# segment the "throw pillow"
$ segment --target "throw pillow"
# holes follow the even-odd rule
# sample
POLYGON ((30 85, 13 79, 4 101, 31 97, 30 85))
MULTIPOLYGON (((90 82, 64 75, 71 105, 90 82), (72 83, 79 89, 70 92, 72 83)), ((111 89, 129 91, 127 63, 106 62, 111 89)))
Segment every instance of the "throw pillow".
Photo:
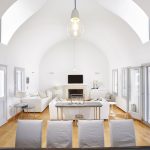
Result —
POLYGON ((45 91, 39 91, 39 94, 40 98, 46 98, 47 96, 45 91))
POLYGON ((47 97, 52 98, 52 91, 48 90, 46 92, 47 97))

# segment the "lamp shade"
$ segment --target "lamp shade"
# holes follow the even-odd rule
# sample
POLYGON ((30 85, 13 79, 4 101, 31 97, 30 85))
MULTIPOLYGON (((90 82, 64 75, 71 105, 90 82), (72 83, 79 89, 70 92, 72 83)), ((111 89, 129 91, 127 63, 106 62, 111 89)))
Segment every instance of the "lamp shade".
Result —
POLYGON ((79 22, 80 21, 79 14, 78 10, 75 8, 74 8, 71 15, 71 20, 70 18, 71 22, 79 22))
POLYGON ((69 25, 68 29, 69 35, 70 33, 70 36, 75 38, 80 37, 84 30, 83 31, 83 26, 79 20, 78 22, 78 18, 72 18, 69 25), (73 20, 75 21, 72 21, 73 20))
POLYGON ((16 94, 17 99, 18 98, 22 98, 26 96, 26 92, 22 91, 17 91, 16 94))
POLYGON ((72 11, 70 20, 69 29, 68 29, 71 36, 75 38, 77 37, 81 37, 80 36, 83 31, 83 26, 81 25, 80 16, 79 18, 79 13, 76 7, 76 0, 75 1, 75 6, 73 10, 72 11))

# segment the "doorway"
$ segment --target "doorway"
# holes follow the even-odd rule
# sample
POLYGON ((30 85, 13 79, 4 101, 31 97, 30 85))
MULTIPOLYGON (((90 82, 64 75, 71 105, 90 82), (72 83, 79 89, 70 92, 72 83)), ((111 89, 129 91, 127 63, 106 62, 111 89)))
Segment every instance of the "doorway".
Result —
POLYGON ((136 118, 137 119, 141 119, 142 117, 142 109, 141 94, 142 85, 141 82, 141 67, 133 67, 135 68, 130 68, 129 71, 129 111, 132 117, 136 118))

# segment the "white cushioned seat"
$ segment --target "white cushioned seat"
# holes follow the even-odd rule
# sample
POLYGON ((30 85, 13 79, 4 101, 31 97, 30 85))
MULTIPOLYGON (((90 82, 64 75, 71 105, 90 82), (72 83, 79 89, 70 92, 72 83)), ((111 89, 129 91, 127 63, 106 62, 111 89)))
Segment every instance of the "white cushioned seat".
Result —
POLYGON ((133 120, 129 119, 130 120, 111 120, 110 123, 110 134, 111 146, 114 147, 123 147, 134 146, 136 145, 135 138, 135 134, 133 120))
POLYGON ((18 120, 16 135, 16 148, 41 148, 41 144, 42 132, 42 122, 44 121, 40 120, 18 120))
POLYGON ((47 136, 47 148, 72 148, 72 121, 48 121, 47 136))
POLYGON ((104 132, 103 121, 101 120, 79 120, 78 125, 79 146, 81 148, 89 148, 104 147, 104 132))

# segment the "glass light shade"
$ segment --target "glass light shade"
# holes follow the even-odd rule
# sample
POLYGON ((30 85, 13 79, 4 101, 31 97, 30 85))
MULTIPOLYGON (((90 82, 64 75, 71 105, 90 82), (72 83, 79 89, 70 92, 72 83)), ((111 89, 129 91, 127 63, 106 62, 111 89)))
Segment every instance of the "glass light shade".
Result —
POLYGON ((74 9, 73 10, 71 16, 69 27, 69 29, 68 29, 71 36, 74 37, 79 37, 83 31, 83 26, 82 26, 80 21, 79 14, 78 10, 76 8, 74 9))
POLYGON ((76 17, 74 17, 69 20, 73 23, 75 23, 80 21, 80 18, 76 17))
POLYGON ((69 29, 69 34, 73 37, 79 37, 83 32, 83 27, 80 21, 76 21, 78 20, 76 19, 72 22, 71 20, 69 26, 69 27, 68 31, 69 29))

